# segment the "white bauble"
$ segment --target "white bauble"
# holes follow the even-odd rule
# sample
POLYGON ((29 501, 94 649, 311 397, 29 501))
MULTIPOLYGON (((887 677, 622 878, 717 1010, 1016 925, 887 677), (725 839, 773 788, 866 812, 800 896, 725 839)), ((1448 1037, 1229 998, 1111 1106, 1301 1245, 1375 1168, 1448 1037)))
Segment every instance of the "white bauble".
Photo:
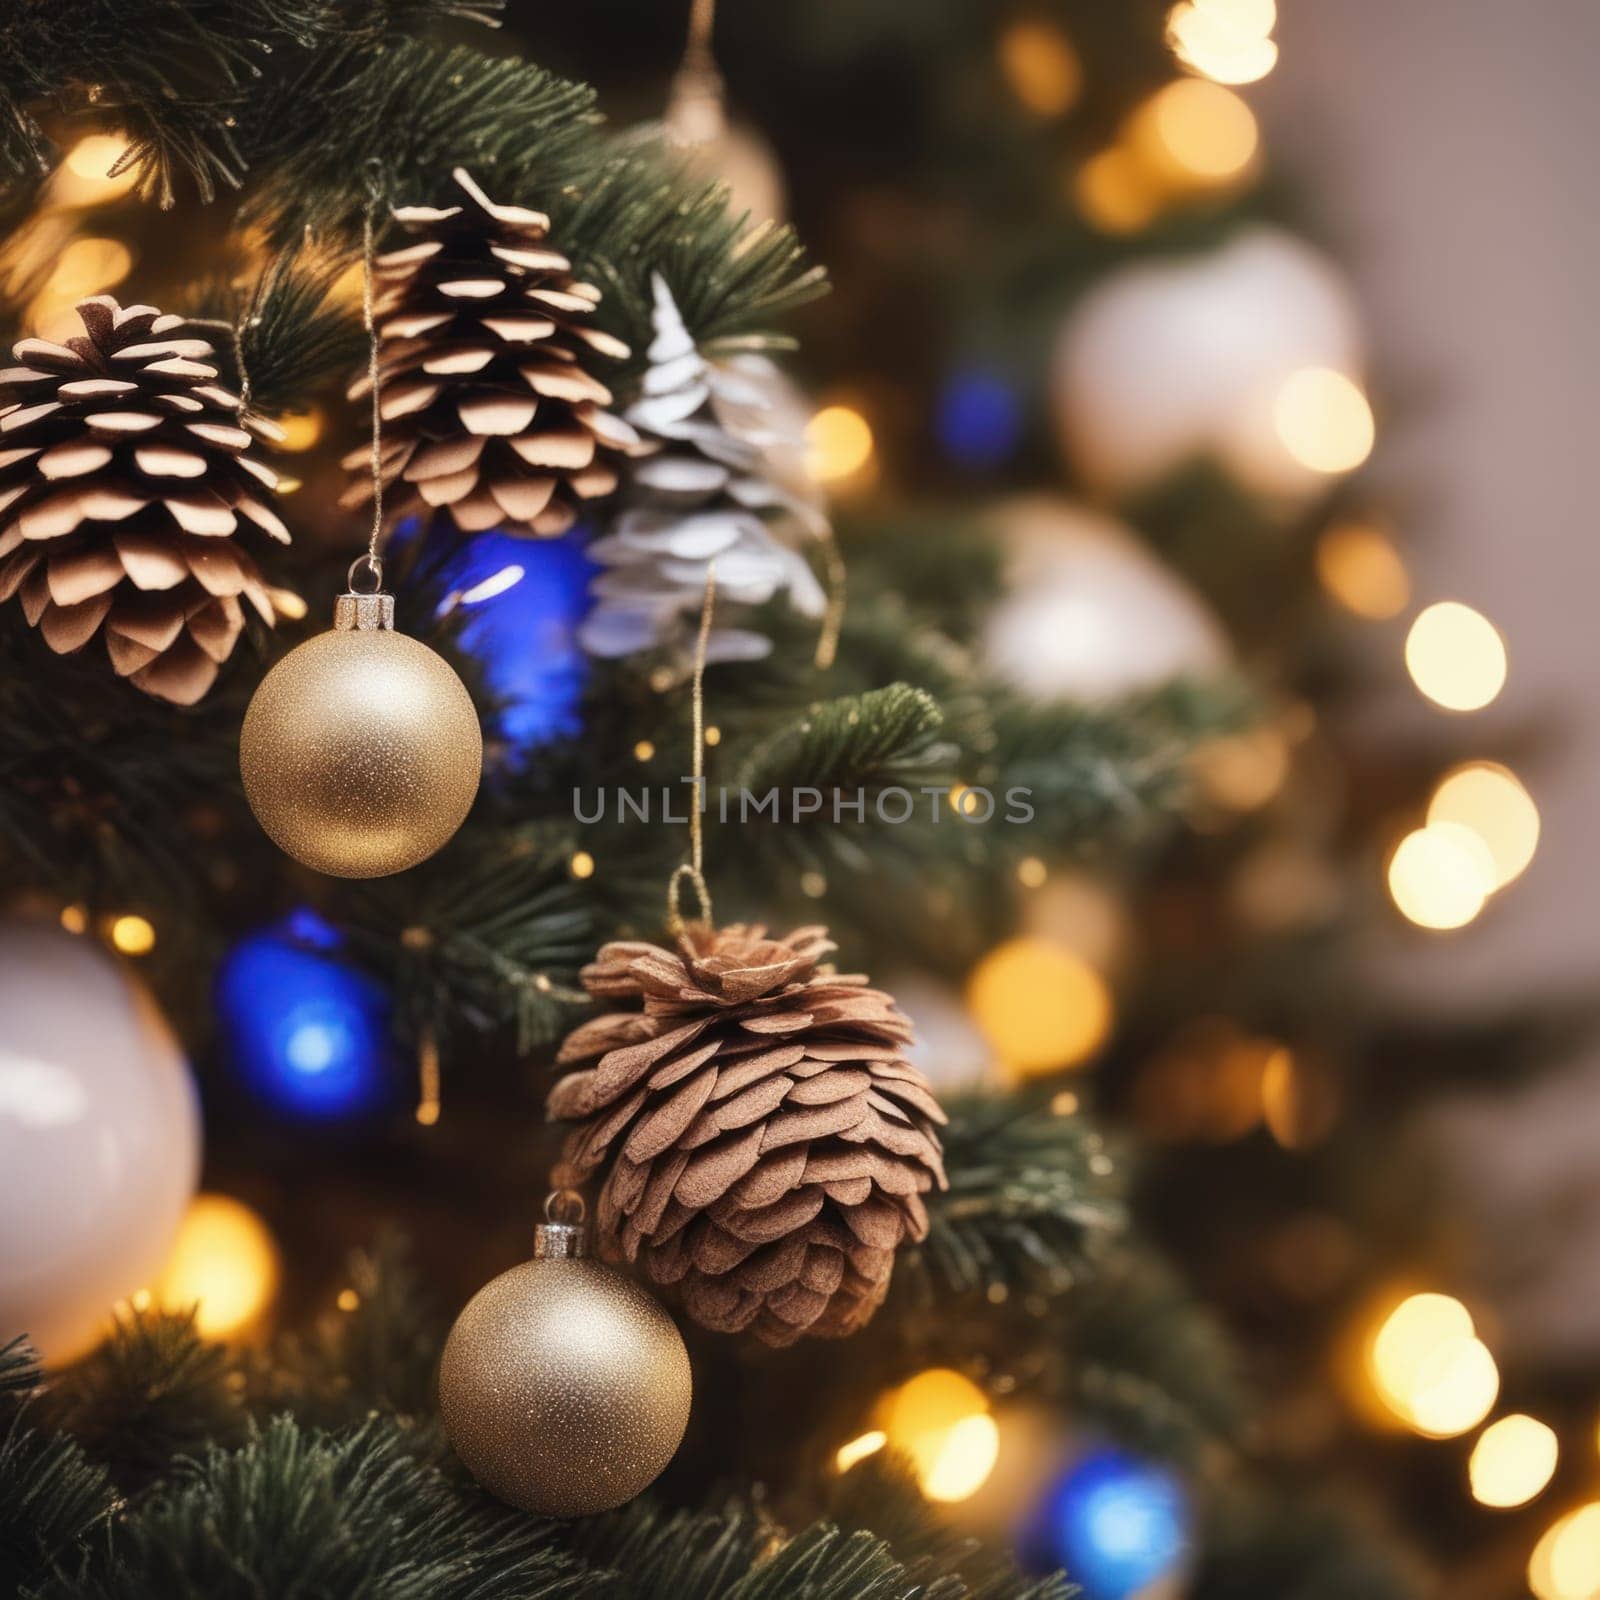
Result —
POLYGON ((1247 486, 1261 493, 1293 497, 1313 490, 1327 479, 1296 461, 1278 437, 1272 410, 1284 385, 1296 371, 1327 367, 1354 377, 1363 369, 1360 321, 1347 284, 1330 262, 1301 240, 1275 229, 1256 226, 1205 256, 1127 267, 1084 297, 1063 328, 1056 355, 1054 386, 1057 415, 1066 451, 1087 483, 1111 493, 1138 489, 1196 456, 1215 455, 1247 486))
POLYGON ((907 1053, 912 1064, 940 1091, 949 1092, 973 1088, 994 1080, 996 1063, 993 1049, 968 1012, 959 989, 922 973, 891 974, 883 984, 915 1028, 915 1043, 907 1053))
POLYGON ((87 1350, 103 1332, 111 1305, 150 1284, 163 1265, 197 1183, 201 1126, 194 1086, 177 1042, 151 1000, 97 944, 54 928, 10 919, 0 923, 0 1343, 24 1333, 50 1363, 64 1362, 87 1350))
POLYGON ((1005 545, 1007 593, 987 619, 981 649, 986 667, 1011 686, 1035 698, 1094 701, 1152 688, 1180 675, 1215 673, 1229 660, 1225 637, 1214 617, 1195 593, 1118 523, 1066 500, 1038 495, 1004 503, 990 520, 1005 545))

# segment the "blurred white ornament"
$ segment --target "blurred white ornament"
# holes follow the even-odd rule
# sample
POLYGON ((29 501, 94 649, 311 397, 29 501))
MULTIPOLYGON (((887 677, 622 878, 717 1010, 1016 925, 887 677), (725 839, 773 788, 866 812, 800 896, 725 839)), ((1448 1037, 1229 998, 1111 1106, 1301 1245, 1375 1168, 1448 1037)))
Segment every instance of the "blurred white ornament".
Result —
POLYGON ((726 183, 730 194, 730 208, 734 214, 748 213, 755 222, 782 220, 786 203, 786 188, 776 153, 762 134, 747 124, 730 121, 727 115, 721 77, 709 59, 697 60, 692 55, 675 78, 661 126, 668 139, 686 157, 689 168, 697 176, 726 183))
POLYGON ((100 947, 88 939, 25 921, 0 922, 0 1342, 24 1333, 48 1361, 59 1364, 84 1352, 103 1331, 112 1305, 152 1283, 165 1261, 199 1176, 200 1122, 193 1084, 178 1044, 149 997, 100 947))
POLYGON ((1138 489, 1196 456, 1215 455, 1244 485, 1262 494, 1295 498, 1311 493, 1358 455, 1353 440, 1365 427, 1369 446, 1371 418, 1359 390, 1333 392, 1335 378, 1353 379, 1362 372, 1363 340, 1350 288, 1332 264, 1300 239, 1275 229, 1256 226, 1203 257, 1129 267, 1086 296, 1064 326, 1057 352, 1054 383, 1058 421, 1067 453, 1088 482, 1112 493, 1138 489), (1321 374, 1322 395, 1310 374, 1321 374))
POLYGON ((1229 659, 1225 637, 1215 618, 1192 590, 1117 522, 1064 499, 1036 495, 1004 503, 990 521, 1007 548, 1007 593, 989 615, 981 648, 986 666, 1007 683, 1035 698, 1097 700, 1149 689, 1180 675, 1214 673, 1229 659))
POLYGON ((915 1030, 915 1044, 908 1053, 910 1061, 938 1089, 945 1092, 974 1088, 994 1078, 994 1052, 970 1016, 959 990, 922 973, 903 973, 885 981, 901 1010, 910 1018, 915 1030))

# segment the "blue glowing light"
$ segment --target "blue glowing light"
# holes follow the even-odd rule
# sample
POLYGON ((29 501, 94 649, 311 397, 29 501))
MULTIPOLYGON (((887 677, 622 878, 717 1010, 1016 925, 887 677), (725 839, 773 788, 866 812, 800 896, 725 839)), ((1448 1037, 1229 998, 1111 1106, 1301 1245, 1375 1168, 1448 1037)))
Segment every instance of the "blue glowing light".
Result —
POLYGON ((391 1032, 391 1001, 380 985, 337 959, 342 940, 338 932, 307 908, 237 941, 223 960, 216 979, 217 1012, 231 1062, 249 1093, 281 1113, 316 1119, 344 1119, 376 1111, 388 1100, 396 1079, 391 1032))
POLYGON ((1082 1588, 1086 1600, 1131 1600, 1182 1567, 1190 1547, 1191 1517, 1188 1497, 1182 1484, 1168 1469, 1104 1448, 1077 1459, 1050 1489, 1024 1531, 1021 1544, 1028 1565, 1042 1571, 1062 1567, 1082 1588))
POLYGON ((1022 401, 1011 383, 992 371, 973 369, 955 373, 943 386, 937 404, 934 429, 945 452, 960 465, 977 469, 990 468, 1001 464, 1017 449, 1023 425, 1022 401))
MULTIPOLYGON (((589 584, 598 570, 585 554, 586 535, 580 528, 552 539, 515 537, 495 530, 464 537, 453 528, 438 523, 423 536, 410 581, 425 583, 440 596, 439 609, 456 614, 461 648, 481 664, 485 686, 496 702, 485 731, 518 752, 580 733, 579 706, 588 671, 588 658, 577 642, 577 632, 590 607, 589 584)), ((391 545, 414 542, 420 530, 415 524, 402 525, 391 545)))

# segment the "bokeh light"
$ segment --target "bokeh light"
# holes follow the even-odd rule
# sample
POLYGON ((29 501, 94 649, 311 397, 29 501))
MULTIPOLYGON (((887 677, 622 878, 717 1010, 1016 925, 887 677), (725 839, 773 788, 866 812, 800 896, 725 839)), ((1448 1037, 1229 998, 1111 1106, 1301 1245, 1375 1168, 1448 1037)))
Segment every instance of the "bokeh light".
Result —
POLYGON ((1418 1434, 1437 1439, 1456 1437, 1478 1426, 1491 1410, 1499 1392, 1499 1374, 1491 1352, 1476 1336, 1472 1316, 1459 1301, 1446 1295, 1427 1293, 1410 1296, 1383 1318, 1366 1349, 1365 1366, 1376 1392, 1391 1413, 1418 1434))
POLYGON ((1291 754, 1288 739, 1279 727, 1266 725, 1248 732, 1214 738, 1197 746, 1192 757, 1193 774, 1201 791, 1213 803, 1228 810, 1247 812, 1266 804, 1280 791, 1290 772, 1291 754))
POLYGON ((1479 914, 1495 885, 1496 871, 1490 850, 1472 830, 1452 823, 1434 823, 1405 835, 1390 858, 1387 877, 1390 894, 1398 910, 1413 924, 1433 931, 1447 931, 1466 926, 1479 914))
POLYGON ((1346 473, 1360 466, 1370 454, 1375 440, 1375 422, 1364 393, 1351 377, 1330 367, 1307 367, 1290 375, 1277 394, 1273 409, 1274 426, 1280 442, 1298 464, 1313 471, 1330 475, 1346 473))
POLYGON ((1027 1567, 1042 1572, 1065 1566, 1087 1600, 1137 1600, 1171 1592, 1166 1586, 1179 1578, 1190 1554, 1192 1513, 1187 1492, 1175 1474, 1164 1466, 1139 1460, 1117 1449, 1100 1449, 1074 1462, 1051 1488, 1029 1520, 1018 1543, 1027 1567))
POLYGON ((997 47, 998 63, 1011 91, 1025 108, 1041 117, 1058 117, 1070 109, 1081 92, 1083 81, 1082 65, 1069 39, 1055 25, 1042 19, 1022 18, 1009 23, 1000 35, 997 47))
POLYGON ((136 183, 136 174, 130 167, 112 176, 111 171, 128 151, 127 141, 118 135, 92 134, 80 139, 68 153, 52 178, 49 194, 53 203, 66 206, 88 206, 102 203, 126 193, 136 183))
POLYGON ((979 470, 1003 463, 1017 448, 1023 424, 1023 404, 1014 386, 998 373, 977 369, 955 373, 944 386, 936 403, 935 430, 945 453, 958 464, 979 470))
POLYGON ((988 1478, 999 1455, 999 1433, 984 1392, 962 1374, 948 1368, 935 1368, 919 1374, 891 1394, 882 1407, 881 1430, 888 1443, 909 1458, 923 1494, 934 1501, 955 1502, 970 1498, 988 1478))
POLYGON ((1427 814, 1429 825, 1450 824, 1466 828, 1483 841, 1492 859, 1495 890, 1507 886, 1525 870, 1536 852, 1540 831, 1540 815, 1530 795, 1513 773, 1496 763, 1476 762, 1457 767, 1440 782, 1430 802, 1427 814))
POLYGON ((1459 602, 1445 601, 1429 605, 1414 620, 1405 644, 1405 661, 1417 688, 1432 701, 1448 710, 1473 711, 1488 705, 1498 696, 1506 680, 1508 667, 1504 642, 1492 623, 1474 608, 1459 602))
POLYGON ((1083 218, 1092 226, 1105 233, 1117 235, 1133 233, 1145 228, 1159 212, 1163 197, 1161 188, 1139 157, 1126 146, 1115 145, 1089 158, 1077 171, 1073 183, 1075 200, 1083 218))
POLYGON ((811 419, 806 429, 809 465, 813 474, 822 483, 836 483, 851 478, 867 466, 874 452, 874 437, 869 423, 859 410, 844 404, 833 404, 820 409, 811 419))
POLYGON ((230 1061, 252 1095, 277 1111, 315 1119, 339 1119, 370 1113, 389 1101, 398 1078, 390 1033, 391 1000, 381 986, 343 960, 343 937, 313 912, 305 908, 238 941, 224 957, 217 974, 216 1005, 230 1061))
POLYGON ((867 1432, 841 1446, 835 1455, 835 1470, 842 1474, 883 1449, 887 1442, 887 1435, 881 1428, 867 1432))
POLYGON ((1529 1587, 1538 1600, 1594 1600, 1600 1593, 1600 1502, 1586 1505, 1562 1518, 1552 1526, 1535 1548, 1528 1567, 1529 1587))
POLYGON ((216 1194, 201 1194, 193 1201, 183 1220, 169 1261, 150 1293, 162 1308, 179 1312, 196 1305, 196 1328, 206 1338, 223 1339, 247 1331, 271 1304, 279 1283, 281 1264, 277 1246, 267 1226, 253 1210, 235 1199, 216 1194))
POLYGON ((48 287, 52 294, 75 300, 113 287, 126 277, 133 264, 132 252, 120 240, 98 237, 83 237, 74 240, 63 249, 52 272, 48 287))
POLYGON ((1508 1509, 1525 1505, 1538 1496, 1552 1480, 1559 1458, 1559 1444, 1555 1432, 1546 1424, 1527 1415, 1515 1414, 1499 1419, 1484 1431, 1474 1446, 1469 1463, 1469 1480, 1474 1499, 1489 1508, 1508 1509))
POLYGON ((1167 29, 1169 42, 1179 60, 1193 70, 1222 84, 1254 83, 1268 74, 1276 63, 1279 49, 1269 36, 1276 19, 1276 7, 1270 0, 1182 0, 1168 14, 1167 29))
POLYGON ((109 935, 113 946, 122 954, 136 956, 144 955, 154 948, 156 941, 156 932, 149 920, 138 914, 126 914, 115 917, 110 926, 109 935))
POLYGON ((323 428, 323 418, 319 408, 313 407, 303 411, 286 413, 277 419, 283 435, 277 443, 278 449, 288 452, 300 452, 308 450, 315 446, 321 436, 323 428))
POLYGON ((1203 189, 1235 184, 1251 175, 1256 165, 1260 142, 1256 117, 1241 97, 1216 83, 1190 78, 1171 83, 1152 96, 1132 117, 1126 134, 1131 147, 1146 165, 1174 189, 1203 189))
POLYGON ((1410 581, 1402 559, 1389 538, 1379 529, 1363 523, 1342 523, 1326 531, 1316 547, 1316 568, 1319 579, 1328 594, 1353 614, 1377 622, 1397 616, 1410 601, 1410 581))
POLYGON ((1103 978, 1075 952, 1048 939, 1024 936, 1000 944, 981 961, 968 979, 967 1000, 973 1018, 1004 1066, 1023 1076, 1042 1074, 1081 1064, 1103 1044, 1112 1022, 1112 1000, 1103 978))

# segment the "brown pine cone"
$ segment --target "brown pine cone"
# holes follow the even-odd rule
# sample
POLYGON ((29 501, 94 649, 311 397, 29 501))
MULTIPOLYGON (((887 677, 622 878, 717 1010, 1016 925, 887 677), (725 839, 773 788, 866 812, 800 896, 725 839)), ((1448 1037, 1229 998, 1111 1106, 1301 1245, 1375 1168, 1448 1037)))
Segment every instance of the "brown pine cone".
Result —
POLYGON ((927 1234, 923 1193, 946 1184, 936 1126, 947 1120, 924 1079, 904 1058, 912 1027, 887 994, 818 964, 836 948, 819 926, 771 939, 759 925, 687 932, 679 954, 648 943, 609 943, 581 976, 590 994, 600 999, 642 999, 644 1009, 601 1016, 578 1026, 562 1045, 559 1063, 596 1062, 559 1080, 548 1100, 549 1115, 585 1123, 568 1137, 558 1183, 580 1183, 609 1162, 598 1205, 598 1236, 608 1253, 640 1261, 655 1283, 679 1285, 687 1314, 711 1330, 733 1332, 748 1328, 769 1345, 787 1345, 804 1335, 847 1336, 868 1322, 887 1291, 897 1247, 927 1234))
MULTIPOLYGON (((586 323, 600 299, 600 290, 573 278, 570 261, 547 243, 548 217, 526 208, 494 204, 459 167, 453 174, 466 199, 457 206, 397 208, 393 216, 421 241, 377 257, 373 268, 380 288, 374 318, 380 341, 380 397, 384 436, 381 468, 385 487, 398 479, 407 487, 390 509, 398 517, 430 507, 446 507, 461 531, 503 530, 556 537, 576 522, 582 502, 610 494, 618 485, 614 456, 640 447, 632 426, 605 410, 612 392, 585 367, 596 353, 621 360, 629 354, 626 344, 586 323)), ((341 503, 354 507, 371 499, 370 448, 359 449, 344 459, 354 478, 341 503)), ((364 375, 349 390, 352 399, 371 394, 364 375)))
POLYGON ((13 350, 20 365, 0 372, 0 602, 18 594, 27 619, 58 654, 78 650, 102 630, 113 668, 149 694, 190 705, 207 691, 244 628, 243 597, 270 626, 274 613, 256 562, 234 535, 247 527, 287 543, 289 532, 266 501, 278 475, 247 453, 253 436, 276 437, 273 425, 242 414, 239 398, 218 385, 211 343, 179 332, 185 319, 99 295, 77 306, 86 333, 62 343, 24 338, 13 350))

